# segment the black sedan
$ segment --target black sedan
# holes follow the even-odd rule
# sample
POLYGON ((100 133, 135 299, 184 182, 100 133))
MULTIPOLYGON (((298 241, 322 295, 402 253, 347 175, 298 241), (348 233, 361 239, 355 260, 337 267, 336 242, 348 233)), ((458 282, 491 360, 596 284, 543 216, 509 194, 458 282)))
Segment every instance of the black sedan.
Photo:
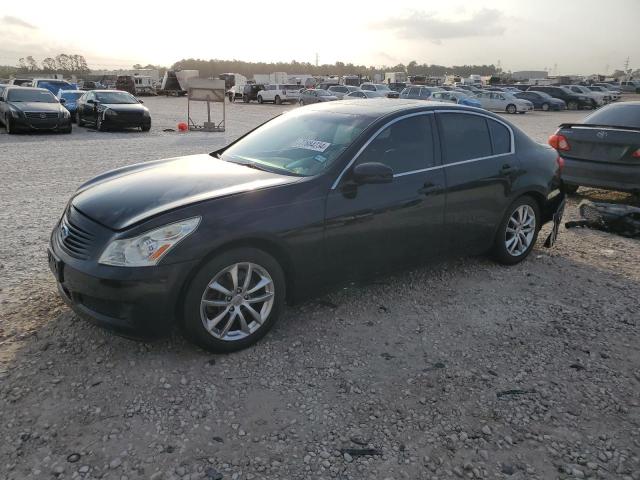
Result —
POLYGON ((149 111, 139 100, 128 92, 116 90, 93 90, 85 93, 77 102, 77 122, 80 127, 88 124, 93 126, 100 131, 118 128, 139 128, 143 131, 149 131, 151 127, 151 119, 149 111))
POLYGON ((634 101, 608 105, 588 116, 579 123, 562 124, 555 134, 549 138, 549 144, 559 152, 565 164, 562 176, 566 192, 576 192, 580 185, 621 191, 640 192, 640 102, 634 101))
POLYGON ((282 114, 219 151, 129 166, 101 175, 79 187, 50 236, 49 262, 62 296, 77 313, 129 335, 160 333, 179 321, 191 338, 212 351, 234 351, 254 343, 272 327, 285 303, 316 293, 321 286, 400 265, 412 265, 450 253, 478 254, 489 251, 499 263, 515 264, 529 256, 541 226, 550 219, 561 199, 559 169, 555 150, 532 141, 516 127, 496 115, 471 108, 435 102, 376 99, 365 102, 339 101, 312 105, 282 114))
POLYGON ((70 113, 51 92, 42 88, 17 87, 7 86, 0 95, 0 120, 6 128, 7 133, 12 134, 22 130, 37 131, 48 130, 71 133, 72 129, 70 113))

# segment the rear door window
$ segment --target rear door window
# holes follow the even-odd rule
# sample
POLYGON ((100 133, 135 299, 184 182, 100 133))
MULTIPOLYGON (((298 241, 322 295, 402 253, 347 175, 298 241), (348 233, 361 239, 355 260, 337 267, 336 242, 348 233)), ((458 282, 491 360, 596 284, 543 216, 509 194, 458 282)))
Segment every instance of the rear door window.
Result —
POLYGON ((489 128, 493 149, 493 155, 511 153, 511 138, 510 133, 506 126, 496 121, 490 119, 486 119, 489 128))
POLYGON ((492 145, 488 127, 484 116, 461 113, 438 113, 441 138, 445 155, 444 154, 445 163, 449 164, 479 158, 490 156, 492 155, 492 145))

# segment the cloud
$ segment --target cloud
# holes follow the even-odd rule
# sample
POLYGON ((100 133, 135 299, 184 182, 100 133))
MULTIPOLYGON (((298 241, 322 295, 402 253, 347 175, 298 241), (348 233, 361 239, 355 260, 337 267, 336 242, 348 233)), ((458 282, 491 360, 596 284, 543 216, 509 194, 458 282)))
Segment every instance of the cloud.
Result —
POLYGON ((470 18, 459 20, 444 20, 436 17, 434 13, 420 12, 413 12, 410 16, 390 18, 376 23, 373 27, 395 31, 399 37, 407 39, 427 39, 439 45, 445 39, 501 35, 505 29, 502 23, 504 18, 502 13, 498 10, 492 9, 482 9, 472 14, 470 18))
POLYGON ((5 15, 0 21, 0 23, 10 26, 20 27, 30 29, 37 29, 37 27, 17 17, 5 15))

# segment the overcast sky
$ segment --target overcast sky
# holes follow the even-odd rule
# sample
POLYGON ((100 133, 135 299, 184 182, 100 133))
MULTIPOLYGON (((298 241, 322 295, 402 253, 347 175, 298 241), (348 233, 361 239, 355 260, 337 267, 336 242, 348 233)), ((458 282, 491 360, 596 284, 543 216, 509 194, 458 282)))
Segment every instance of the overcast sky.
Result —
POLYGON ((640 0, 486 0, 479 2, 448 0, 393 0, 301 2, 244 0, 223 2, 219 0, 143 2, 114 0, 74 5, 40 0, 3 2, 0 17, 0 64, 16 65, 19 57, 33 55, 38 61, 61 52, 84 54, 91 68, 129 67, 136 63, 169 65, 182 58, 218 58, 254 61, 314 61, 317 52, 321 64, 339 61, 371 65, 393 65, 413 61, 448 65, 501 63, 504 70, 549 70, 551 74, 571 74, 609 73, 623 67, 626 56, 631 56, 630 67, 640 68, 640 0))

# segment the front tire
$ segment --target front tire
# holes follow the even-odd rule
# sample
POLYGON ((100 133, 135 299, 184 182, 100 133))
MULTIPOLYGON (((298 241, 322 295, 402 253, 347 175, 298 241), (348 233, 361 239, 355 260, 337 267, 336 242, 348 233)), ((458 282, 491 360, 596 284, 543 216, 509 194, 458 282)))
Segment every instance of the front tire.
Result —
POLYGON ((569 184, 564 183, 563 186, 562 190, 566 193, 569 194, 575 194, 579 188, 579 185, 569 184))
POLYGON ((506 112, 510 114, 515 114, 517 111, 516 105, 510 104, 506 107, 506 112))
POLYGON ((7 134, 15 134, 15 130, 13 127, 12 120, 10 116, 7 116, 5 120, 5 127, 7 134))
POLYGON ((514 265, 524 260, 530 253, 536 242, 541 223, 540 207, 532 197, 525 195, 515 200, 508 209, 498 229, 494 242, 492 254, 497 262, 507 265, 514 265))
POLYGON ((541 107, 542 110, 546 112, 547 111, 548 111, 550 107, 548 103, 543 103, 541 107))
POLYGON ((263 100, 262 96, 258 96, 257 99, 259 104, 263 104, 263 100))
POLYGON ((104 131, 104 126, 102 120, 101 115, 98 115, 96 118, 96 130, 99 131, 104 131))
POLYGON ((77 125, 81 127, 85 125, 84 121, 82 119, 79 110, 76 114, 76 121, 77 125))
POLYGON ((567 104, 567 109, 570 110, 578 110, 578 102, 574 101, 569 101, 567 104))
POLYGON ((234 249, 221 253, 202 266, 190 284, 184 298, 184 327, 189 338, 202 347, 212 352, 225 353, 241 350, 257 342, 272 328, 284 307, 286 294, 286 285, 284 273, 278 261, 266 252, 252 247, 243 247, 234 249))

